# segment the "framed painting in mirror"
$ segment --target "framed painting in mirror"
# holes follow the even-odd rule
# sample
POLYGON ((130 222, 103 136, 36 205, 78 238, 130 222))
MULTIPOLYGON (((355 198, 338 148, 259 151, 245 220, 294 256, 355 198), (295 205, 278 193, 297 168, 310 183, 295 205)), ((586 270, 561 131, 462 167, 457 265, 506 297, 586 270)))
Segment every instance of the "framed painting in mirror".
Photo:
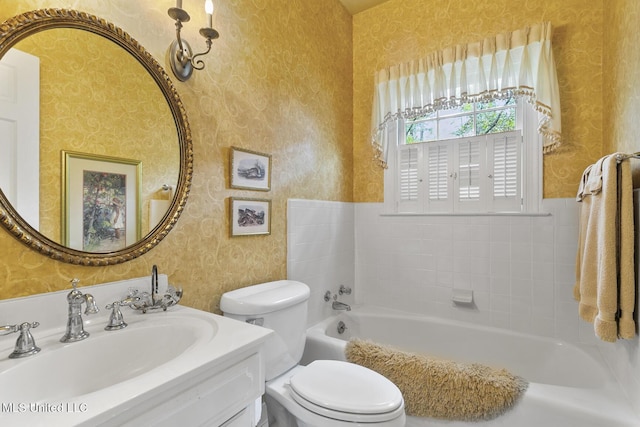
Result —
POLYGON ((93 253, 108 253, 123 249, 140 240, 141 218, 140 200, 142 176, 142 162, 137 160, 66 151, 62 151, 62 158, 64 182, 62 188, 62 239, 66 247, 93 253))

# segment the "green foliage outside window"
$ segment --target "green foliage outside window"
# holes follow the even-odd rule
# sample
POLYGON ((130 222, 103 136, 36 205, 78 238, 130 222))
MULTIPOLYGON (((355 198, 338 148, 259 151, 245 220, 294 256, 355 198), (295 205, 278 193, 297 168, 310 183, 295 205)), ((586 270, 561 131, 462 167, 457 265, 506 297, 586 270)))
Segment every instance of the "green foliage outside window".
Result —
POLYGON ((510 131, 515 129, 516 123, 516 101, 513 96, 508 98, 465 104, 454 108, 431 113, 406 122, 406 144, 450 139, 510 131))

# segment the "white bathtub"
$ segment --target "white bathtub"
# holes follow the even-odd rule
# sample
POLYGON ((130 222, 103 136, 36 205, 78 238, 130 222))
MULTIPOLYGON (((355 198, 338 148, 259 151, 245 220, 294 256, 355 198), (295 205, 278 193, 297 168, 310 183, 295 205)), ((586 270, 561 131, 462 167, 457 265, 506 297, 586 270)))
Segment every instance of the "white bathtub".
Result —
POLYGON ((345 360, 344 349, 347 341, 353 337, 367 339, 401 349, 464 362, 474 362, 507 369, 529 381, 530 385, 520 402, 505 414, 493 420, 473 423, 444 421, 428 418, 408 417, 407 427, 437 426, 458 427, 467 426, 542 427, 640 427, 640 421, 634 414, 629 402, 610 373, 596 348, 580 347, 559 341, 464 323, 408 314, 372 307, 355 309, 330 318, 308 329, 303 364, 318 359, 330 359, 345 360), (339 321, 347 327, 341 335, 338 331, 339 321))

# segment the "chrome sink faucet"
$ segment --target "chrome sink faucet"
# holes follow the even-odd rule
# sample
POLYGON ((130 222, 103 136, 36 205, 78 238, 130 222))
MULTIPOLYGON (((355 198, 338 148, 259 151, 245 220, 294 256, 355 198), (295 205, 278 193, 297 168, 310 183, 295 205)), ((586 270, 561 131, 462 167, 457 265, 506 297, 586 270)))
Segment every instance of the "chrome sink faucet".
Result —
POLYGON ((89 333, 84 330, 83 321, 81 314, 82 303, 86 303, 85 314, 96 314, 99 310, 92 295, 83 293, 77 289, 77 285, 80 279, 73 279, 71 282, 73 289, 67 296, 68 306, 68 318, 66 332, 60 340, 60 341, 65 343, 79 341, 88 337, 89 333))

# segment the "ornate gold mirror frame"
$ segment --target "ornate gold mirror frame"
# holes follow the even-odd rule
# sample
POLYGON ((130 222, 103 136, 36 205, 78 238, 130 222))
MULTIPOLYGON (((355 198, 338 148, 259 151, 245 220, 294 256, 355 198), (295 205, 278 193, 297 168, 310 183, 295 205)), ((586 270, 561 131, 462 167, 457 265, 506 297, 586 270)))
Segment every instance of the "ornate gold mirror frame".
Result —
POLYGON ((118 264, 131 260, 148 252, 160 242, 175 225, 184 208, 190 191, 193 169, 193 153, 191 133, 183 104, 169 77, 161 66, 139 43, 123 30, 100 18, 80 11, 61 9, 42 9, 23 13, 0 24, 0 60, 11 47, 24 38, 44 30, 56 28, 71 28, 83 30, 102 36, 120 46, 132 55, 151 75, 161 90, 170 108, 177 130, 180 153, 180 168, 175 194, 167 212, 158 225, 139 241, 121 250, 103 253, 86 252, 69 248, 53 241, 41 234, 29 225, 17 212, 0 189, 0 222, 13 236, 32 249, 53 259, 78 265, 97 266, 118 264))

